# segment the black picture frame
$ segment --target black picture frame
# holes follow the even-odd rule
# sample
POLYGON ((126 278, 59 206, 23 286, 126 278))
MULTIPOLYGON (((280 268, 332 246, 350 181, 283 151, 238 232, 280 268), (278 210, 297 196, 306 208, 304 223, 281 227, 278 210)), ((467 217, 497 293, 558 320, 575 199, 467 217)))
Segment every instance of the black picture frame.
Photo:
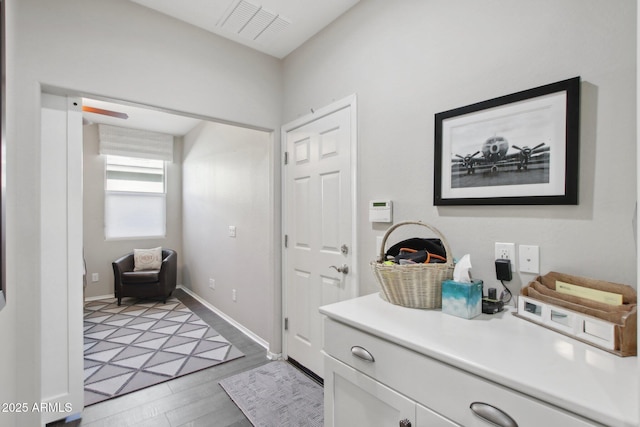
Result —
POLYGON ((434 206, 458 205, 578 205, 578 196, 580 76, 435 114, 434 169, 434 206))

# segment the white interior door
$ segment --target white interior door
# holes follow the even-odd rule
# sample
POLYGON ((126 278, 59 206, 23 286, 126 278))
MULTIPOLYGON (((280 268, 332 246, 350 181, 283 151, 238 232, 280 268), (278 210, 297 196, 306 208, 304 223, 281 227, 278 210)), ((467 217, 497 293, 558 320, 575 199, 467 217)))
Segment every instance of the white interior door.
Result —
POLYGON ((353 177, 355 160, 355 99, 325 108, 306 119, 283 128, 288 162, 284 169, 284 224, 285 241, 283 274, 285 283, 284 303, 285 323, 285 350, 287 357, 295 360, 319 376, 323 376, 322 346, 322 319, 318 310, 320 306, 350 298, 356 295, 355 260, 354 245, 355 181, 353 177))

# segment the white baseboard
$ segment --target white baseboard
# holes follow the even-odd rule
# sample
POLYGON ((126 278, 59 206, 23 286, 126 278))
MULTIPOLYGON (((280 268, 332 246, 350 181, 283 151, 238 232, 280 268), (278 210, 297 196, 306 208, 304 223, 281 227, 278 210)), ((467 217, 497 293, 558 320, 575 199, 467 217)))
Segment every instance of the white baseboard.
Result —
POLYGON ((91 301, 98 300, 102 299, 115 298, 112 292, 111 294, 99 296, 86 297, 85 296, 84 301, 91 301))
POLYGON ((269 351, 267 351, 267 358, 270 360, 283 360, 283 358, 282 353, 273 353, 269 351))
POLYGON ((177 288, 181 289, 197 300, 202 304, 238 329, 248 337, 267 350, 267 357, 271 360, 277 360, 281 355, 269 352, 269 344, 263 339, 227 315, 195 293, 190 289, 178 284, 177 288))

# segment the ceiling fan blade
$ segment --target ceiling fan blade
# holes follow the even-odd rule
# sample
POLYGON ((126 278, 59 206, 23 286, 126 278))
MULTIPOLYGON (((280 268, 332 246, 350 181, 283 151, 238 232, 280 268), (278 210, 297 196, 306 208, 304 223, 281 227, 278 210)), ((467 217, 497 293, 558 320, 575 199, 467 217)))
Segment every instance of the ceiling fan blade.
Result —
POLYGON ((123 119, 128 119, 128 115, 124 113, 112 111, 83 105, 81 109, 85 112, 105 115, 108 116, 123 119))

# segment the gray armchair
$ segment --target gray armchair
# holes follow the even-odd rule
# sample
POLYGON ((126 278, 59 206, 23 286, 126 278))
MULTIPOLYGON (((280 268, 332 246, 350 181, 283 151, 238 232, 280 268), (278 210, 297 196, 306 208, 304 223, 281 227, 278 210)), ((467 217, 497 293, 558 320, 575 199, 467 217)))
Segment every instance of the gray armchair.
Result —
POLYGON ((114 292, 120 306, 123 297, 151 298, 161 298, 164 303, 176 287, 177 277, 177 254, 174 250, 168 249, 162 249, 162 262, 160 270, 134 271, 134 256, 133 252, 123 256, 112 263, 114 274, 114 292))

